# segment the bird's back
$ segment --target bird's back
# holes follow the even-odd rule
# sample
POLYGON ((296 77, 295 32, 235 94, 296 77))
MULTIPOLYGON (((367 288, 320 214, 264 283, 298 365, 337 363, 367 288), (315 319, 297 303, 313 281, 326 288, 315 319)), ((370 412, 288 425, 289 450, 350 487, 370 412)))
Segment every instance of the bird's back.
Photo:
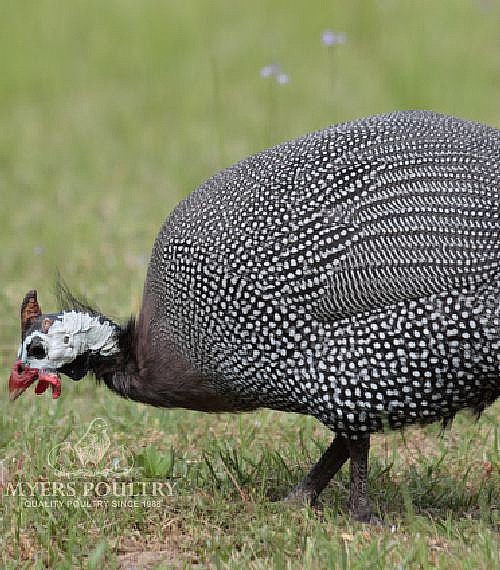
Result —
POLYGON ((498 396, 500 285, 500 132, 496 129, 428 112, 401 112, 338 125, 264 151, 213 176, 181 203, 166 221, 155 243, 146 287, 154 301, 154 317, 167 338, 222 391, 237 398, 270 407, 312 413, 340 433, 352 436, 379 428, 385 417, 392 426, 450 416, 463 407, 481 408, 498 396))

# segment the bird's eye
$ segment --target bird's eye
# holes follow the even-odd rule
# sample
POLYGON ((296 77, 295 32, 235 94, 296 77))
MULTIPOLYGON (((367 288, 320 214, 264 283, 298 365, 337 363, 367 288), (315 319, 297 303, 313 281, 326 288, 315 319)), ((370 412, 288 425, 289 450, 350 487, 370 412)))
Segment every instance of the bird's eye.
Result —
POLYGON ((39 360, 45 358, 46 352, 41 342, 38 338, 34 338, 28 346, 27 349, 27 355, 32 358, 39 360))
POLYGON ((64 344, 69 344, 70 338, 68 335, 65 335, 63 340, 64 344))

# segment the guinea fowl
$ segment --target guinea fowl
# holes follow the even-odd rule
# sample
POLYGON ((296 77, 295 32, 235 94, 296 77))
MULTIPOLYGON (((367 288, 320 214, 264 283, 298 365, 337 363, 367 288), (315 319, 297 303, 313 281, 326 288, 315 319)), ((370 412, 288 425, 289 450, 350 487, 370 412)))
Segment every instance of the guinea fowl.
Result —
POLYGON ((72 299, 59 314, 42 314, 34 291, 29 293, 22 304, 22 343, 9 382, 13 398, 38 379, 38 393, 52 385, 56 398, 60 391, 59 372, 77 380, 90 371, 121 396, 161 407, 180 407, 210 412, 251 410, 262 407, 313 415, 336 433, 332 444, 306 478, 289 495, 312 503, 348 458, 351 472, 349 508, 354 518, 368 522, 372 516, 367 490, 367 464, 371 432, 435 421, 449 422, 458 411, 467 408, 479 413, 499 396, 500 335, 500 130, 431 112, 413 111, 376 116, 327 128, 252 156, 210 178, 176 207, 162 227, 153 248, 139 319, 122 326, 72 299))

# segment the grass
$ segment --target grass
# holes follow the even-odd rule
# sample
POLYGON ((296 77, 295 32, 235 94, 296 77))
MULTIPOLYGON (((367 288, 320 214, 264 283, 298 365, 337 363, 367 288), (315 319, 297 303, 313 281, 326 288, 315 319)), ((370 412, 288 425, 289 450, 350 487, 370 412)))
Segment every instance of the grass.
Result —
MULTIPOLYGON (((57 2, 53 0, 8 1, 4 3, 0 20, 0 243, 0 373, 7 378, 19 338, 18 309, 22 295, 37 286, 44 310, 55 309, 52 287, 56 266, 75 289, 89 296, 106 313, 122 319, 138 311, 150 248, 161 223, 177 202, 211 173, 259 149, 334 122, 398 108, 429 108, 500 126, 498 103, 500 36, 500 8, 486 0, 406 3, 393 0, 290 4, 284 1, 263 2, 125 0, 57 2), (348 43, 332 52, 320 44, 320 32, 327 27, 348 33, 348 43), (259 77, 260 67, 278 61, 291 80, 286 86, 259 77)), ((28 394, 11 406, 5 393, 0 402, 0 482, 41 482, 54 479, 46 458, 52 448, 68 439, 75 446, 94 418, 105 418, 112 451, 133 461, 133 469, 122 476, 122 481, 171 481, 172 488, 159 506, 114 507, 110 496, 99 506, 94 492, 91 507, 27 505, 20 497, 1 496, 2 558, 3 568, 203 567, 224 568, 498 568, 499 443, 498 424, 500 408, 497 403, 475 424, 463 413, 441 440, 438 426, 374 437, 370 484, 375 507, 388 523, 383 528, 364 527, 345 518, 348 478, 345 468, 324 494, 322 510, 295 509, 270 499, 283 496, 313 463, 332 436, 313 419, 267 411, 237 416, 158 410, 122 400, 87 379, 75 384, 63 379, 63 396, 57 401, 28 394)))

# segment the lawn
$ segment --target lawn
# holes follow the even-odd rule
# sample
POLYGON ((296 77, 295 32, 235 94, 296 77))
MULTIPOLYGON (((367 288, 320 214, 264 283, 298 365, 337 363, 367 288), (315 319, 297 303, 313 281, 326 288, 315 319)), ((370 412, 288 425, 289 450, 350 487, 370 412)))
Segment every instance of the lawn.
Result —
MULTIPOLYGON (((214 172, 251 153, 328 124, 395 109, 426 108, 500 126, 500 5, 492 0, 454 0, 407 2, 393 0, 311 1, 302 3, 254 1, 71 0, 4 0, 0 20, 0 372, 6 382, 19 342, 18 308, 25 291, 37 287, 43 310, 56 310, 53 286, 57 268, 75 291, 88 296, 104 313, 121 320, 138 311, 151 246, 162 221, 181 198, 214 172), (329 48, 320 41, 326 28, 346 33, 347 43, 329 48), (283 82, 261 76, 262 67, 280 64, 283 82)), ((438 425, 373 437, 370 481, 375 508, 386 524, 377 528, 354 523, 345 516, 348 486, 347 468, 329 487, 318 510, 293 507, 277 501, 308 470, 332 436, 313 418, 267 411, 237 416, 160 410, 122 400, 88 378, 76 384, 65 378, 60 400, 28 393, 11 405, 5 388, 0 403, 1 566, 7 568, 469 568, 500 568, 498 526, 500 497, 498 402, 477 421, 462 413, 443 435, 438 425), (76 473, 71 450, 83 445, 90 424, 101 417, 106 439, 101 448, 130 468, 122 473, 103 456, 101 474, 76 473), (83 502, 84 484, 100 482, 170 482, 163 496, 149 491, 133 504, 114 504, 115 496, 94 487, 83 502), (60 504, 47 504, 44 482, 74 483, 80 506, 59 494, 60 504), (68 450, 58 456, 69 471, 69 478, 54 471, 54 450, 68 450), (31 485, 33 497, 21 497, 10 492, 18 483, 31 485)))

